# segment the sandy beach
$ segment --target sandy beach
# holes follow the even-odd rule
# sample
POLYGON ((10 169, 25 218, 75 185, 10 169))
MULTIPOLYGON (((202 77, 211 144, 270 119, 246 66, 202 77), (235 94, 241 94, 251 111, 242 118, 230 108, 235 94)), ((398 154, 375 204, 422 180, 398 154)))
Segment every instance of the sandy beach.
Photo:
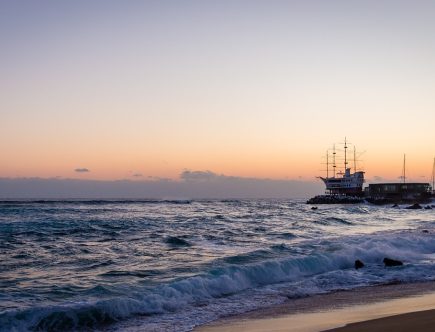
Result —
POLYGON ((435 322, 435 282, 425 282, 425 283, 385 285, 361 288, 348 291, 341 291, 299 299, 290 300, 280 305, 265 309, 253 311, 242 315, 228 317, 197 328, 196 332, 237 331, 248 331, 252 332, 269 331, 294 331, 301 332, 330 331, 431 331, 435 322))
POLYGON ((415 331, 426 332, 433 331, 435 322, 435 310, 426 310, 424 311, 420 311, 404 314, 391 316, 383 318, 348 324, 343 327, 330 330, 328 331, 341 332, 348 332, 369 331, 373 332, 394 331, 398 332, 401 331, 415 331))

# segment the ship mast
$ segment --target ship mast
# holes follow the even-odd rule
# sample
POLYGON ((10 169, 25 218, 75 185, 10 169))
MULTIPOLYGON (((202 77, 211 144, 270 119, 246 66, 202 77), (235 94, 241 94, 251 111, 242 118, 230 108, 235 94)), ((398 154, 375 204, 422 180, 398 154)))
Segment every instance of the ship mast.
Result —
POLYGON ((432 193, 435 194, 435 156, 434 158, 433 166, 432 175, 432 193))
POLYGON ((329 178, 329 153, 327 150, 326 155, 326 164, 327 168, 326 170, 327 174, 326 178, 329 178))
POLYGON ((335 143, 333 146, 333 175, 335 179, 336 176, 336 156, 335 143))
POLYGON ((344 147, 344 169, 346 172, 347 166, 347 143, 346 138, 345 136, 344 147))
POLYGON ((406 154, 404 154, 404 183, 406 183, 406 154))
POLYGON ((354 145, 354 152, 353 150, 354 154, 354 172, 357 172, 356 163, 356 149, 354 145))

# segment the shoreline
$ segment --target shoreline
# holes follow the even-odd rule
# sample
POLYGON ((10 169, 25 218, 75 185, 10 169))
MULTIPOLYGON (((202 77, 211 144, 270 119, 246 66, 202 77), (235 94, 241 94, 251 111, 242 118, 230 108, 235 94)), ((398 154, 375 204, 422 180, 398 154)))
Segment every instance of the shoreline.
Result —
MULTIPOLYGON (((362 287, 350 290, 345 290, 296 299, 290 299, 282 304, 237 315, 224 317, 210 323, 196 327, 193 331, 198 332, 234 331, 241 330, 250 332, 269 331, 288 331, 309 332, 330 330, 343 332, 364 331, 365 329, 361 324, 381 324, 381 328, 390 321, 382 321, 394 316, 394 320, 414 321, 413 313, 431 309, 435 309, 435 281, 429 281, 415 283, 378 285, 362 287), (348 326, 355 324, 359 324, 356 330, 347 330, 348 326), (403 317, 395 316, 404 314, 412 315, 403 317), (379 320, 374 323, 371 320, 379 320)), ((426 312, 428 319, 434 316, 432 311, 426 312)))

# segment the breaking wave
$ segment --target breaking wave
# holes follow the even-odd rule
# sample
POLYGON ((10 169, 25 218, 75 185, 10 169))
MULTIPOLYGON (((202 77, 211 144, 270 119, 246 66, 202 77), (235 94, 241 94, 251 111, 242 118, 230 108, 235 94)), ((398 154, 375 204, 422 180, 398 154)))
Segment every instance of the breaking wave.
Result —
MULTIPOLYGON (((333 290, 394 281, 409 282, 428 280, 433 280, 435 273, 435 242, 431 231, 425 232, 415 230, 411 231, 382 232, 364 236, 355 235, 345 238, 334 238, 304 241, 296 248, 285 246, 271 246, 266 249, 246 253, 217 260, 203 267, 203 272, 191 277, 183 278, 155 286, 123 285, 129 291, 123 295, 118 295, 96 301, 81 301, 19 309, 7 310, 0 314, 0 331, 22 331, 41 330, 48 331, 90 329, 98 328, 136 315, 145 316, 177 312, 188 307, 192 309, 199 305, 207 305, 214 300, 230 296, 240 297, 239 311, 243 311, 242 299, 247 291, 263 294, 274 291, 282 292, 287 297, 296 297, 333 290), (385 268, 382 263, 384 257, 396 258, 405 262, 403 267, 385 268), (360 259, 366 264, 365 268, 357 271, 353 268, 355 259, 360 259)), ((182 239, 174 237, 169 241, 176 245, 185 245, 182 239)), ((112 275, 117 276, 117 272, 111 271, 112 275)))

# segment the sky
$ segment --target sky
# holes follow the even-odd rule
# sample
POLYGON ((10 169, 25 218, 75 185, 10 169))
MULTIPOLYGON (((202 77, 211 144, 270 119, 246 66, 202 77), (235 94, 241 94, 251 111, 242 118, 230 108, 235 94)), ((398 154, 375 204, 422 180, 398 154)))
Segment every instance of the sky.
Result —
POLYGON ((429 181, 435 152, 435 1, 236 1, 18 1, 0 1, 0 178, 54 178, 107 181, 127 180, 144 181, 167 179, 181 182, 185 171, 211 172, 222 176, 253 179, 315 181, 315 176, 324 175, 323 155, 346 138, 357 147, 360 163, 368 179, 396 180, 401 173, 405 153, 409 179, 429 181))

